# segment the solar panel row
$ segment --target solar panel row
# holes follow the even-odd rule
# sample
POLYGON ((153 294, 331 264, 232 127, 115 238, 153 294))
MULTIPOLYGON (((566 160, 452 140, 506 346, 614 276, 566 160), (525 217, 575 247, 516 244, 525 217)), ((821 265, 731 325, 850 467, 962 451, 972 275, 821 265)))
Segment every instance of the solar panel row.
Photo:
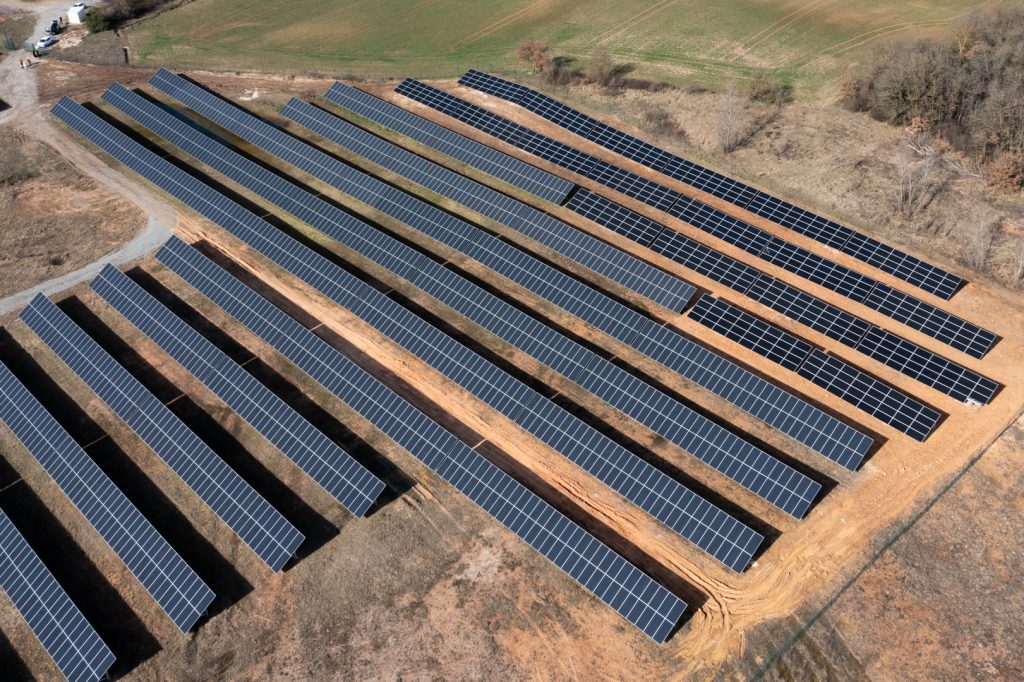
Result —
POLYGON ((0 418, 57 484, 182 632, 187 632, 205 612, 215 595, 104 473, 4 364, 0 363, 0 418))
POLYGON ((386 485, 329 439, 266 387, 120 271, 108 264, 91 284, 91 288, 210 389, 236 413, 252 425, 270 442, 356 516, 364 516, 386 485))
POLYGON ((282 110, 282 115, 328 140, 418 184, 519 232, 631 290, 675 312, 684 309, 695 291, 691 285, 596 239, 530 206, 400 148, 316 107, 293 98, 282 110))
POLYGON ((519 160, 511 159, 499 152, 395 106, 381 99, 337 81, 324 96, 328 101, 344 107, 362 117, 397 131, 421 143, 438 150, 461 162, 484 171, 513 186, 556 204, 561 204, 575 185, 569 181, 562 179, 519 160))
POLYGON ((519 349, 564 375, 740 484, 796 517, 802 517, 820 490, 820 485, 568 338, 404 244, 256 164, 132 93, 116 94, 109 90, 103 97, 149 129, 247 189, 406 280, 519 349))
POLYGON ((567 202, 566 207, 621 235, 647 245, 650 249, 821 333, 863 353, 908 376, 959 400, 988 404, 999 388, 998 383, 978 373, 875 326, 832 305, 671 230, 665 229, 654 221, 582 188, 567 202))
POLYGON ((395 91, 435 108, 520 148, 652 206, 770 262, 876 310, 976 358, 983 357, 998 339, 993 333, 928 303, 899 292, 871 278, 796 246, 714 208, 666 187, 506 120, 482 108, 424 84, 407 79, 395 91), (881 298, 868 298, 867 293, 871 287, 878 287, 882 293, 881 298))
POLYGON ((460 79, 459 83, 516 103, 572 132, 630 159, 736 205, 760 216, 841 251, 948 301, 963 284, 962 278, 839 224, 649 144, 604 124, 536 91, 472 69, 460 79))
POLYGON ((375 208, 466 255, 682 375, 829 458, 862 458, 872 442, 869 438, 836 419, 692 341, 664 327, 472 225, 350 167, 165 70, 154 76, 154 85, 231 132, 375 208))
POLYGON ((808 379, 869 414, 920 441, 928 437, 935 428, 943 415, 927 405, 889 386, 838 358, 823 353, 797 337, 777 328, 722 300, 706 296, 701 297, 688 315, 709 328, 808 379))
POLYGON ((57 104, 56 113, 117 158, 284 269, 316 289, 443 374, 645 510, 736 571, 745 568, 763 537, 723 512, 434 327, 325 258, 277 230, 273 226, 146 149, 83 108, 66 99, 57 104))
POLYGON ((219 457, 165 406, 122 367, 80 328, 43 295, 39 293, 21 313, 20 319, 104 401, 230 527, 275 571, 280 570, 292 556, 303 539, 303 535, 219 457))
POLYGON ((93 682, 105 678, 116 658, 92 627, 4 512, 0 510, 0 587, 8 596, 65 678, 72 682, 93 682))
MULTIPOLYGON (((428 419, 417 410, 337 353, 316 348, 309 333, 305 340, 286 335, 282 327, 275 329, 265 320, 254 321, 251 317, 245 322, 258 334, 270 335, 279 351, 296 353, 298 348, 309 354, 303 368, 409 451, 637 627, 660 643, 671 633, 687 605, 593 537, 428 419), (334 373, 322 379, 329 369, 334 373)), ((60 119, 148 179, 167 191, 173 178, 184 183, 182 197, 208 188, 137 144, 66 97, 52 110, 60 119)), ((215 194, 217 205, 230 212, 235 205, 222 196, 215 194)), ((239 299, 254 307, 260 298, 252 293, 239 299)), ((224 288, 229 284, 221 277, 217 286, 224 288)), ((170 251, 163 249, 164 263, 170 251)), ((196 258, 187 262, 197 267, 196 258)), ((217 292, 206 289, 207 297, 217 292)), ((288 245, 301 249, 296 241, 288 245)), ((243 222, 234 226, 243 230, 243 222)))
POLYGON ((310 331, 177 238, 173 238, 157 253, 157 259, 210 299, 377 428, 585 587, 656 641, 663 642, 674 629, 687 605, 648 577, 602 543, 496 467, 310 331))

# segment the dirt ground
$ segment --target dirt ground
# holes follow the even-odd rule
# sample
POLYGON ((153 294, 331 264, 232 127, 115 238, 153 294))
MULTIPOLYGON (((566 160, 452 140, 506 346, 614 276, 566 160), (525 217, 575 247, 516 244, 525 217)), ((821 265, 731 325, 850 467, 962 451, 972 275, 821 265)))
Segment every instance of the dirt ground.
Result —
POLYGON ((53 148, 13 128, 3 126, 0 130, 0 146, 4 151, 0 166, 0 214, 2 221, 0 232, 0 297, 9 294, 76 269, 101 257, 139 232, 145 222, 145 215, 129 202, 112 194, 78 171, 53 148))
MULTIPOLYGON (((998 675, 1011 679, 1020 667, 1014 586, 1020 581, 1018 477, 1007 464, 1021 453, 1020 417, 1024 399, 1021 338, 1024 316, 1019 294, 976 278, 945 307, 1004 337, 983 361, 955 358, 1006 385, 991 404, 979 410, 965 406, 783 319, 773 320, 950 414, 924 445, 844 405, 813 385, 667 311, 650 311, 815 402, 831 407, 878 436, 884 443, 859 472, 847 475, 663 372, 624 349, 608 345, 621 359, 688 400, 812 468, 819 480, 838 484, 802 523, 779 519, 750 495, 703 473, 701 483, 781 533, 747 573, 733 575, 635 513, 635 509, 572 470, 361 323, 202 221, 187 219, 179 225, 184 236, 202 236, 240 265, 239 272, 286 300, 322 335, 448 425, 488 440, 482 451, 530 482, 544 481, 555 502, 694 604, 692 617, 666 646, 654 645, 356 417, 151 260, 131 273, 236 358, 258 357, 256 372, 388 480, 393 499, 365 520, 353 521, 281 461, 277 454, 93 296, 80 290, 63 306, 166 401, 184 391, 177 410, 314 540, 299 560, 280 576, 267 575, 245 548, 181 490, 181 486, 16 321, 0 339, 0 360, 36 357, 39 383, 78 407, 93 422, 74 435, 85 443, 107 433, 118 448, 102 458, 137 497, 162 492, 150 508, 177 549, 188 546, 220 596, 214 615, 191 636, 179 636, 83 523, 6 431, 0 445, 13 470, 0 485, 0 506, 53 509, 50 521, 37 512, 41 528, 66 528, 64 546, 78 547, 86 570, 73 596, 87 597, 89 579, 106 583, 117 600, 87 599, 93 622, 108 623, 119 608, 133 617, 133 628, 107 625, 105 633, 122 648, 119 670, 134 679, 328 678, 333 679, 685 679, 768 677, 783 679, 879 679, 998 675), (972 613, 973 600, 989 606, 983 619, 972 613)), ((196 75, 194 79, 268 117, 287 94, 311 97, 327 88, 322 81, 196 75)), ((0 609, 0 627, 22 672, 53 674, 26 627, 9 608, 0 609)), ((544 208, 759 315, 765 311, 562 210, 544 208)), ((805 282, 800 286, 945 355, 942 345, 805 282)), ((497 291, 573 332, 572 321, 503 282, 490 281, 497 291)), ((630 429, 555 379, 537 375, 567 399, 624 434, 630 429)), ((547 133, 558 131, 510 105, 459 91, 547 133)), ((395 233, 403 230, 335 192, 328 197, 395 233)), ((675 221, 670 226, 758 266, 757 261, 675 221)), ((393 100, 470 135, 477 134, 392 94, 393 100)), ((413 301, 457 330, 461 323, 427 301, 413 301)), ((883 184, 882 164, 865 168, 865 188, 883 184)), ((404 229, 403 237, 442 258, 445 252, 404 229)), ((363 270, 344 250, 324 245, 329 257, 363 270)), ((679 454, 644 443, 656 456, 674 464, 679 454)), ((496 357, 505 351, 485 338, 472 337, 496 357)), ((471 263, 455 262, 453 267, 487 280, 471 263)), ((522 359, 510 355, 503 361, 526 372, 522 359)), ((105 88, 113 71, 105 70, 95 86, 105 88)), ((40 94, 59 90, 44 77, 40 94)), ((872 272, 900 289, 906 285, 872 272)), ((80 101, 90 80, 82 78, 80 101)))

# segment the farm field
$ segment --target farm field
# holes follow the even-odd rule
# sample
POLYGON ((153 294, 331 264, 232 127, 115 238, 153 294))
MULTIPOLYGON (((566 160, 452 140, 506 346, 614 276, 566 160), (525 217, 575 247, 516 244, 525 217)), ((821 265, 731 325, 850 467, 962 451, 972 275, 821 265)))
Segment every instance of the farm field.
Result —
POLYGON ((939 29, 973 10, 999 5, 999 0, 856 1, 852 0, 644 0, 640 2, 537 0, 450 1, 404 0, 387 2, 311 0, 283 3, 278 0, 197 0, 187 5, 133 25, 124 32, 136 62, 178 68, 327 74, 379 78, 455 76, 470 67, 507 73, 521 72, 524 67, 513 58, 514 47, 527 39, 549 42, 552 52, 584 59, 599 48, 636 68, 634 75, 685 84, 718 85, 731 80, 748 78, 757 69, 771 69, 811 94, 848 69, 878 42, 899 34, 939 29))

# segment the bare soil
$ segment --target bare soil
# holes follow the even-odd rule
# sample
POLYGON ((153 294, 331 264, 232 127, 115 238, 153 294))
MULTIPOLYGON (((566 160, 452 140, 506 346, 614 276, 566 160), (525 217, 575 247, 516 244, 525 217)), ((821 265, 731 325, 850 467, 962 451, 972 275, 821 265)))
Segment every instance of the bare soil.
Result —
POLYGON ((2 127, 0 131, 0 146, 4 151, 0 166, 0 214, 3 218, 0 233, 0 296, 19 291, 39 282, 70 272, 103 256, 139 232, 145 222, 145 215, 129 202, 113 194, 77 170, 52 147, 10 127, 2 127))

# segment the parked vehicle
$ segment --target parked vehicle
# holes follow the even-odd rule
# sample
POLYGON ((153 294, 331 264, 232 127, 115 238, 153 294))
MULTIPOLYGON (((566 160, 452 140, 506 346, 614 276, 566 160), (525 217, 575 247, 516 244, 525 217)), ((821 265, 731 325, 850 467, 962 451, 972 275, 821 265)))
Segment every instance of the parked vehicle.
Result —
POLYGON ((58 20, 54 19, 51 24, 49 29, 46 31, 51 35, 58 35, 62 32, 58 20))
POLYGON ((35 50, 41 50, 46 49, 50 47, 56 43, 56 41, 53 37, 49 36, 45 36, 37 41, 35 45, 35 50))

